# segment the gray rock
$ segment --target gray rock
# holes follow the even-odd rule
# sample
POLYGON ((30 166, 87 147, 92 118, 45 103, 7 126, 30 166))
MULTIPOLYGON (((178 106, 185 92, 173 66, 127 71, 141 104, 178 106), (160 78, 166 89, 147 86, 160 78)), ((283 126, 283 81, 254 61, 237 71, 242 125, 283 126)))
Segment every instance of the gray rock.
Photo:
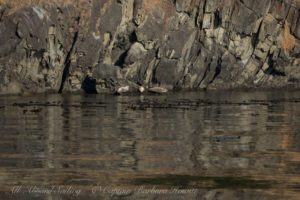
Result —
POLYGON ((120 68, 117 66, 105 64, 98 64, 93 71, 92 77, 96 79, 118 79, 120 75, 120 68))
POLYGON ((167 0, 158 1, 138 0, 115 1, 105 0, 79 0, 79 4, 46 2, 42 4, 37 4, 28 5, 22 2, 18 5, 7 5, 13 2, 1 3, 0 8, 0 94, 17 93, 63 92, 83 90, 90 93, 109 92, 116 91, 119 87, 129 86, 129 92, 139 92, 140 88, 152 88, 156 86, 169 89, 180 88, 212 88, 216 89, 248 87, 299 88, 300 77, 299 72, 300 33, 299 4, 293 1, 281 0, 276 1, 244 0, 227 1, 207 0, 200 1, 184 0, 171 1, 167 0), (291 41, 290 46, 286 45, 286 41, 291 41))

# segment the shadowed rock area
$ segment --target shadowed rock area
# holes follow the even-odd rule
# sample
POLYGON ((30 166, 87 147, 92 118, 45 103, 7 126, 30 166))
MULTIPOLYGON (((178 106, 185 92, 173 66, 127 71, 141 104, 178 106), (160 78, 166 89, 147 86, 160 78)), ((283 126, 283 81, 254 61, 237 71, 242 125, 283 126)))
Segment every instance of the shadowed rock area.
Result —
POLYGON ((142 86, 147 91, 157 87, 168 90, 181 89, 221 89, 244 88, 300 88, 300 39, 299 0, 144 0, 84 0, 64 1, 60 0, 16 1, 0 0, 0 94, 58 92, 69 92, 84 91, 88 93, 109 93, 119 91, 138 92, 142 86))

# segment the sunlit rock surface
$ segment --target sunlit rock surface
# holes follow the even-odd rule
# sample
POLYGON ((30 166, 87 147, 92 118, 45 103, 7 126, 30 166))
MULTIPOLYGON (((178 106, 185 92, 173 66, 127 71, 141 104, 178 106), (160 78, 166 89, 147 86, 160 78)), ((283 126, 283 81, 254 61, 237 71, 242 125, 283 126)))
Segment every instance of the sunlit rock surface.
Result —
POLYGON ((177 89, 205 88, 209 89, 222 88, 254 88, 258 87, 273 88, 292 88, 299 87, 300 73, 300 50, 299 43, 300 35, 299 4, 298 0, 198 0, 115 0, 65 1, 59 0, 45 1, 41 0, 36 3, 0 0, 0 93, 35 93, 51 91, 57 92, 74 91, 99 92, 110 92, 127 85, 133 87, 128 91, 134 91, 141 86, 145 88, 160 87, 170 90, 177 89), (99 73, 106 76, 94 76, 99 73))

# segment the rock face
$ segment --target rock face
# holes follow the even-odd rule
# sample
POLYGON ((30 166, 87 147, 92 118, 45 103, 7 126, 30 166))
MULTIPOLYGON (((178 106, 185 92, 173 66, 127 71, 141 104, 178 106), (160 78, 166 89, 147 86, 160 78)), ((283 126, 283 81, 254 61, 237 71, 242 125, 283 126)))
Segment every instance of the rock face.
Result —
POLYGON ((59 92, 83 90, 87 92, 97 93, 114 91, 119 87, 130 86, 129 91, 137 91, 141 86, 145 88, 161 87, 169 90, 201 88, 213 89, 242 88, 300 88, 300 4, 298 0, 173 0, 87 0, 66 1, 58 0, 47 1, 41 0, 36 3, 26 0, 20 2, 0 0, 0 94, 55 91, 59 92))

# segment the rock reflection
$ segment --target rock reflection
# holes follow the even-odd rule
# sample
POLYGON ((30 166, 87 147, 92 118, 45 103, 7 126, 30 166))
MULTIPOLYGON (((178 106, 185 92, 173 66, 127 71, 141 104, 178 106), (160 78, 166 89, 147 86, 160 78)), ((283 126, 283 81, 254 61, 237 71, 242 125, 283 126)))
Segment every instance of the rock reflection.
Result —
MULTIPOLYGON (((20 194, 11 195, 11 187, 19 185, 26 187, 35 186, 53 187, 68 186, 81 189, 80 199, 90 198, 159 199, 169 198, 206 199, 220 198, 225 199, 277 199, 285 198, 296 199, 300 180, 300 149, 299 140, 300 120, 299 92, 257 92, 253 93, 235 92, 208 92, 204 93, 182 93, 156 96, 63 95, 46 95, 22 97, 10 96, 0 98, 1 111, 0 116, 0 184, 0 198, 22 198, 20 194), (140 193, 135 190, 139 185, 135 184, 137 180, 148 180, 167 175, 173 176, 166 186, 161 179, 149 185, 168 189, 183 177, 202 177, 180 187, 193 187, 198 192, 181 195, 170 193, 166 195, 140 193), (127 187, 133 191, 124 196, 113 193, 91 192, 94 186, 127 187), (231 180, 239 180, 250 181, 271 181, 272 187, 239 187, 231 180), (217 180, 225 180, 228 184, 216 188, 211 184, 217 180)), ((36 196, 57 199, 73 198, 74 197, 54 193, 36 196)), ((28 198, 35 197, 27 192, 28 198)))

